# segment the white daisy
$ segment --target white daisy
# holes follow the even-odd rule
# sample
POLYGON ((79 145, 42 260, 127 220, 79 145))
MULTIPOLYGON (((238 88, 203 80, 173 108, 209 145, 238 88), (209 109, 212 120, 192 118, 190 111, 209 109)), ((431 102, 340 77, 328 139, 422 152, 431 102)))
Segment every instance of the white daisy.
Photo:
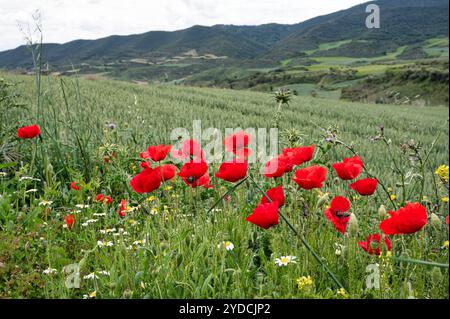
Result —
POLYGON ((219 250, 221 248, 223 248, 228 251, 232 251, 234 248, 234 244, 232 242, 228 241, 225 241, 221 243, 218 246, 219 250))
POLYGON ((57 269, 52 268, 48 268, 44 270, 43 273, 44 274, 48 275, 49 274, 55 274, 57 273, 57 269))
POLYGON ((292 256, 281 256, 280 258, 276 258, 275 261, 275 262, 279 267, 286 266, 291 263, 296 263, 295 259, 298 257, 292 256))
POLYGON ((78 204, 74 206, 80 209, 85 209, 90 207, 90 205, 78 204))
POLYGON ((98 279, 99 278, 98 275, 97 277, 95 273, 91 273, 83 277, 83 279, 88 280, 98 279))
POLYGON ((101 271, 97 271, 97 273, 101 275, 110 276, 110 272, 102 270, 101 271))

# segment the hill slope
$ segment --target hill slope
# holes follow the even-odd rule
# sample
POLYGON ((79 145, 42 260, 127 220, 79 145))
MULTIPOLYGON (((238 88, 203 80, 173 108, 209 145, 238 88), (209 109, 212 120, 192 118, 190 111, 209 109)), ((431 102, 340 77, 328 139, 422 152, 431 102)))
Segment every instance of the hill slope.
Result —
MULTIPOLYGON (((349 9, 316 18, 294 25, 271 24, 256 26, 217 25, 212 27, 196 26, 183 30, 172 32, 155 31, 142 34, 125 36, 112 36, 96 40, 78 40, 63 44, 44 44, 45 59, 55 66, 69 65, 83 63, 105 63, 122 59, 144 58, 153 61, 163 57, 171 58, 194 49, 199 56, 207 54, 239 61, 251 59, 256 60, 261 59, 275 62, 286 58, 298 56, 303 51, 317 48, 322 43, 344 40, 352 40, 342 46, 319 54, 324 55, 365 56, 391 50, 403 45, 417 43, 433 37, 448 36, 448 0, 381 0, 376 2, 381 8, 382 28, 368 30, 365 25, 366 16, 365 9, 367 4, 358 5, 349 9)), ((0 52, 0 67, 4 68, 31 67, 30 55, 24 45, 13 50, 0 52)))

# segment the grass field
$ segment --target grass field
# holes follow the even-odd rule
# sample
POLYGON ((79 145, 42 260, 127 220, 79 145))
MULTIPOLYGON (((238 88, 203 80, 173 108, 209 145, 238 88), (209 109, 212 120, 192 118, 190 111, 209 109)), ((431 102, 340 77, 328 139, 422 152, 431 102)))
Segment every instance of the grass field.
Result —
POLYGON ((163 86, 140 86, 111 80, 43 77, 39 95, 33 78, 0 73, 0 77, 15 85, 7 89, 8 96, 15 92, 20 95, 1 99, 0 166, 0 297, 9 298, 392 298, 448 298, 448 227, 445 222, 448 211, 448 186, 438 180, 435 171, 440 165, 448 165, 448 108, 359 104, 317 98, 293 97, 288 105, 283 105, 279 120, 280 132, 295 129, 298 140, 281 139, 282 147, 317 144, 316 155, 312 162, 329 168, 329 176, 322 190, 300 191, 289 173, 279 180, 267 179, 252 165, 249 172, 264 191, 283 182, 287 204, 281 209, 297 230, 335 275, 345 289, 340 289, 297 236, 293 234, 282 219, 277 227, 263 230, 245 221, 261 198, 258 188, 248 180, 212 211, 208 211, 233 184, 214 178, 218 164, 209 165, 213 189, 191 189, 178 177, 151 194, 139 195, 130 188, 130 179, 139 172, 140 154, 148 145, 169 144, 172 129, 182 127, 192 131, 193 120, 201 120, 203 128, 270 128, 278 106, 270 94, 241 91, 163 86), (420 231, 410 235, 392 236, 392 257, 384 253, 379 257, 365 253, 356 243, 379 231, 378 225, 385 216, 379 213, 380 204, 389 210, 403 206, 406 202, 420 202, 428 209, 428 224, 420 231), (375 196, 363 198, 350 190, 346 182, 339 181, 330 164, 353 155, 346 147, 326 143, 325 136, 336 129, 338 138, 360 153, 368 170, 384 183, 392 200, 379 186, 375 196), (337 232, 323 214, 331 199, 339 195, 351 199, 351 211, 357 218, 345 236, 337 232), (79 289, 68 289, 63 268, 71 263, 79 266, 82 281, 79 289), (38 123, 42 131, 42 139, 18 141, 17 127, 38 123), (378 263, 380 271, 380 289, 366 289, 367 266, 378 263), (274 260, 288 255, 296 256, 296 262, 282 268, 274 260), (383 124, 386 139, 391 141, 390 147, 370 139, 378 134, 383 124), (95 196, 100 193, 110 195, 114 202, 109 206, 96 203, 95 196), (127 215, 123 219, 117 215, 122 198, 128 202, 127 215), (70 229, 64 228, 64 216, 75 215, 75 225, 70 229), (226 251, 220 243, 228 241, 235 245, 232 251, 226 251), (69 186, 75 180, 82 188, 78 191, 71 190, 69 186), (419 149, 420 163, 412 152, 412 146, 419 149), (23 106, 12 108, 10 99, 23 106), (106 128, 107 123, 114 123, 114 130, 106 128))

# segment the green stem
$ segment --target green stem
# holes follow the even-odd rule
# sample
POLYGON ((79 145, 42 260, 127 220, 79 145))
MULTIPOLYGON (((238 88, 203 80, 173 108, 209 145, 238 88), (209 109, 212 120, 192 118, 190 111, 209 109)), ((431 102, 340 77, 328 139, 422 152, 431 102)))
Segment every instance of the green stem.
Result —
POLYGON ((207 214, 211 213, 213 209, 219 205, 224 198, 225 198, 232 193, 249 178, 247 177, 236 184, 231 188, 222 196, 221 196, 219 200, 215 202, 215 204, 208 210, 207 214))
POLYGON ((398 262, 402 262, 416 264, 428 266, 430 266, 442 268, 449 268, 449 264, 438 263, 420 260, 403 258, 399 257, 392 257, 393 260, 398 262))

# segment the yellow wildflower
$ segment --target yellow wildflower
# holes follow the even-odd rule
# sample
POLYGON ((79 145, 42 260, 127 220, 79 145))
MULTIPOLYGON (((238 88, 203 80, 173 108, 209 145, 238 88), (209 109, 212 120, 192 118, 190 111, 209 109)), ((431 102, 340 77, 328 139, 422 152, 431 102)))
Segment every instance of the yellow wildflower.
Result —
POLYGON ((310 276, 303 276, 298 279, 297 280, 298 289, 301 290, 308 289, 314 286, 314 282, 310 276))
POLYGON ((440 165, 435 172, 436 175, 440 177, 442 181, 448 182, 449 180, 449 166, 445 165, 440 165))
POLYGON ((390 197, 391 200, 393 201, 397 199, 397 196, 395 194, 391 194, 390 197))
POLYGON ((337 292, 337 295, 342 298, 346 298, 345 299, 349 298, 349 296, 345 289, 344 288, 340 288, 337 292))
POLYGON ((447 203, 449 203, 449 197, 447 196, 445 197, 443 197, 441 198, 442 202, 447 203))
POLYGON ((449 248, 449 241, 445 241, 443 244, 444 249, 445 248, 449 248))
POLYGON ((164 191, 169 191, 173 189, 173 187, 171 186, 166 186, 165 188, 164 186, 164 191))
POLYGON ((155 196, 151 196, 147 198, 146 201, 148 202, 152 202, 156 200, 156 197, 155 196))

